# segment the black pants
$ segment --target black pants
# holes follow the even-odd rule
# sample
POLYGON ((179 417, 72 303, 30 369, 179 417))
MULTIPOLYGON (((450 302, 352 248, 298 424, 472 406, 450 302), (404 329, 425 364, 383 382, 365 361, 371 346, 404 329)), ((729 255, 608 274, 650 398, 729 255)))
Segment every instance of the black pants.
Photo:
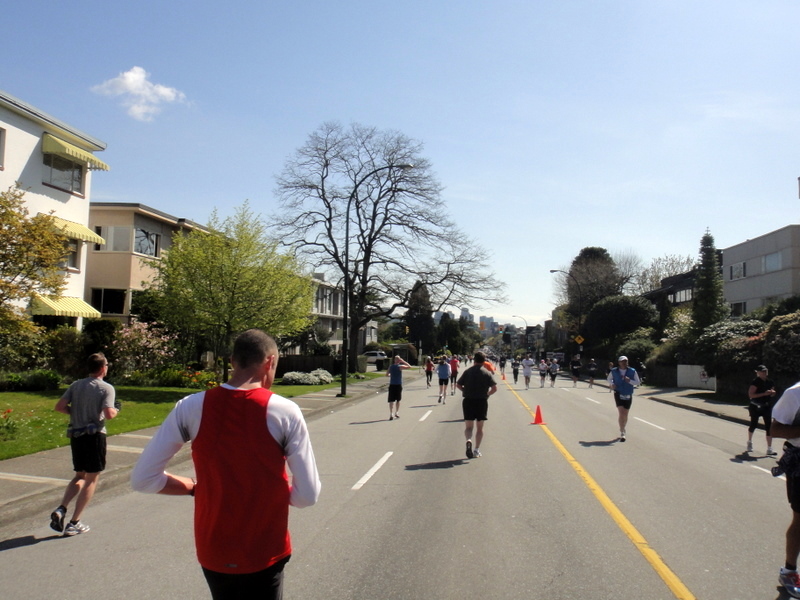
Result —
POLYGON ((283 570, 290 557, 288 557, 265 569, 254 573, 242 574, 235 574, 221 573, 203 568, 203 572, 207 581, 213 600, 282 600, 283 570))

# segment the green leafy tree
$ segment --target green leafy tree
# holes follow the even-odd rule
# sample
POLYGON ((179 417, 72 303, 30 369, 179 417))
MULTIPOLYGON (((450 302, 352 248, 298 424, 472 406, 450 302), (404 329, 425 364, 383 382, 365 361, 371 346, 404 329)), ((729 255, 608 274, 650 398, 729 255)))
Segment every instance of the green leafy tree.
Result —
POLYGON ((0 331, 12 332, 21 329, 31 329, 31 325, 20 307, 39 293, 58 296, 64 290, 65 272, 59 264, 67 253, 67 238, 56 225, 51 215, 40 214, 30 217, 24 201, 25 192, 17 186, 0 193, 0 331))
POLYGON ((224 376, 227 380, 227 360, 234 335, 248 328, 260 327, 274 336, 290 335, 303 330, 313 321, 311 313, 314 290, 311 278, 302 275, 299 263, 290 255, 279 252, 277 242, 269 238, 262 218, 253 213, 246 202, 235 210, 232 216, 223 220, 213 213, 208 224, 210 233, 198 230, 174 236, 172 246, 162 259, 151 263, 158 273, 151 287, 159 292, 158 311, 172 331, 188 333, 197 337, 206 336, 216 356, 224 358, 224 376))
POLYGON ((434 347, 435 324, 433 317, 433 311, 427 286, 417 281, 409 299, 408 309, 403 320, 408 328, 408 339, 412 342, 419 342, 424 350, 430 352, 434 347))
POLYGON ((651 303, 645 299, 637 296, 625 296, 617 295, 604 298, 596 303, 587 317, 585 328, 589 340, 595 343, 605 340, 613 342, 641 327, 650 327, 658 320, 658 313, 651 303))
POLYGON ((599 247, 584 247, 573 260, 568 271, 559 273, 558 288, 559 304, 564 304, 567 328, 577 333, 582 320, 600 300, 607 297, 621 294, 626 281, 624 276, 607 250, 599 247))
POLYGON ((700 256, 695 278, 693 303, 692 307, 693 331, 695 335, 701 335, 707 327, 724 319, 729 312, 724 300, 723 289, 723 281, 713 236, 707 231, 701 239, 700 256))

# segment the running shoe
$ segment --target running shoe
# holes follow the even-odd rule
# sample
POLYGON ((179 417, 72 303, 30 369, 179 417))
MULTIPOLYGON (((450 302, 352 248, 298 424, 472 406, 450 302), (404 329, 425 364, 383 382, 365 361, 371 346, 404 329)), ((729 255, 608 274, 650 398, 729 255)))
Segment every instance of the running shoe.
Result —
POLYGON ((441 394, 438 398, 438 403, 442 403, 442 397, 441 394))
POLYGON ((76 523, 69 522, 64 530, 63 536, 72 536, 88 532, 91 528, 79 521, 76 523))
POLYGON ((619 439, 621 442, 625 442, 626 440, 626 433, 625 431, 621 431, 620 434, 619 439))
POLYGON ((779 581, 780 583, 792 597, 800 598, 800 576, 797 571, 791 571, 781 568, 779 575, 779 581))
POLYGON ((753 445, 751 441, 748 441, 747 444, 746 448, 746 452, 752 452, 753 450, 753 445))
POLYGON ((50 516, 51 518, 50 526, 53 530, 61 534, 65 533, 64 532, 64 522, 66 510, 60 507, 53 511, 50 516))
POLYGON ((769 447, 766 452, 767 456, 777 456, 778 452, 774 451, 772 447, 769 447))
POLYGON ((473 452, 473 457, 475 458, 483 456, 478 448, 475 448, 473 452))
POLYGON ((472 459, 474 455, 472 447, 472 443, 469 439, 466 443, 466 456, 468 459, 472 459))

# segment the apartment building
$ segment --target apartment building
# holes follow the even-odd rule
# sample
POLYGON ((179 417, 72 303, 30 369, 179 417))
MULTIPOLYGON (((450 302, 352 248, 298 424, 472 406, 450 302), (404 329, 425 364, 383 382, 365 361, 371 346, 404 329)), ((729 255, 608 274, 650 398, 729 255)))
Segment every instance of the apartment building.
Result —
POLYGON ((724 249, 722 262, 725 300, 730 304, 733 316, 743 315, 763 306, 800 293, 800 225, 790 225, 724 249))
POLYGON ((170 248, 175 232, 188 232, 199 229, 205 231, 205 227, 187 219, 176 217, 143 204, 131 203, 91 202, 88 220, 90 230, 102 241, 92 244, 88 252, 86 283, 83 299, 94 308, 104 318, 116 319, 126 323, 130 320, 133 295, 154 278, 155 270, 150 263, 159 260, 170 248))
POLYGON ((106 144, 84 132, 5 92, 0 89, 0 188, 7 190, 18 182, 25 191, 25 203, 30 215, 40 213, 53 214, 57 225, 69 239, 69 248, 62 265, 66 275, 65 290, 60 298, 37 295, 27 308, 37 322, 52 325, 63 323, 81 327, 83 318, 99 317, 100 313, 83 300, 87 266, 87 248, 94 244, 103 244, 105 240, 88 227, 92 177, 94 171, 107 171, 110 167, 93 153, 105 150, 106 144))

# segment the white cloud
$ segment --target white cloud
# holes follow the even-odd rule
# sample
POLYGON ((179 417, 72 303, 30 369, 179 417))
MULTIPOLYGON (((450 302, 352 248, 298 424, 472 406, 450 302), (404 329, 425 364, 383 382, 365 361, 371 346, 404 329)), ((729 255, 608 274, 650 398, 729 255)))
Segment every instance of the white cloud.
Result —
POLYGON ((155 116, 160 113, 164 104, 187 101, 185 94, 176 89, 159 84, 155 84, 148 80, 150 74, 140 67, 134 66, 130 70, 91 88, 93 92, 104 95, 122 97, 122 103, 131 117, 141 121, 152 121, 155 116))

